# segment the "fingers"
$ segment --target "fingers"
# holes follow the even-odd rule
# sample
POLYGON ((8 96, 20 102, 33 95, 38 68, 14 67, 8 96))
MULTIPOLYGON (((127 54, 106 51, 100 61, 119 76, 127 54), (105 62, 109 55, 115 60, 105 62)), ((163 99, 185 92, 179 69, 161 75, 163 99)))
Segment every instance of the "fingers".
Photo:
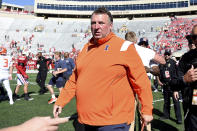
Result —
POLYGON ((56 119, 62 111, 62 107, 58 106, 59 105, 54 105, 53 114, 56 119))
POLYGON ((178 94, 176 94, 175 97, 176 100, 180 99, 179 98, 178 94))
POLYGON ((46 131, 57 131, 58 130, 58 126, 48 126, 46 129, 46 131))
POLYGON ((191 66, 190 71, 192 69, 193 71, 194 67, 192 64, 192 68, 191 66))
POLYGON ((70 120, 66 117, 64 118, 55 118, 50 120, 50 125, 57 125, 68 122, 70 120))
POLYGON ((177 96, 175 94, 174 96, 175 100, 178 100, 177 96))
POLYGON ((184 81, 187 82, 193 82, 197 80, 197 67, 195 70, 193 66, 192 64, 192 66, 187 72, 184 76, 184 81))
POLYGON ((58 117, 58 112, 57 114, 58 106, 54 105, 53 111, 53 115, 55 118, 58 117))
POLYGON ((141 131, 145 131, 144 130, 145 123, 143 121, 141 131))
POLYGON ((58 114, 60 114, 62 112, 62 108, 60 107, 59 106, 58 114))

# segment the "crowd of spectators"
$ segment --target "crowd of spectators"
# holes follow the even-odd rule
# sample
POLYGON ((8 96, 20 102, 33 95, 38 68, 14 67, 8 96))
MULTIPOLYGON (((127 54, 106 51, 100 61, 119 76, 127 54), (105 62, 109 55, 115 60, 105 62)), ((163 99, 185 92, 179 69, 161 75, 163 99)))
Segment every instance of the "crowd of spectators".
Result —
POLYGON ((161 54, 167 49, 171 49, 172 51, 173 52, 179 50, 183 49, 182 48, 187 46, 187 39, 184 37, 189 34, 190 34, 191 31, 193 26, 196 24, 197 24, 197 18, 193 19, 185 18, 180 18, 172 17, 171 20, 171 22, 167 23, 165 23, 164 28, 163 26, 161 30, 159 33, 156 37, 157 41, 155 42, 153 42, 152 46, 155 51, 161 54))

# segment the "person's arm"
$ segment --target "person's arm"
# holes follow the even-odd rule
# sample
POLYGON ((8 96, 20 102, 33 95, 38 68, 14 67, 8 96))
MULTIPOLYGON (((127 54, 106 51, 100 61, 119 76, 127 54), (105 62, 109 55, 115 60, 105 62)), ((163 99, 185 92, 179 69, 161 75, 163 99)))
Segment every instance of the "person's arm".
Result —
POLYGON ((157 81, 160 86, 163 86, 163 83, 160 81, 159 76, 156 76, 157 81))
POLYGON ((24 123, 17 126, 9 127, 8 128, 0 129, 0 131, 50 131, 48 130, 53 131, 57 131, 58 129, 58 125, 62 123, 68 122, 69 120, 69 118, 65 117, 67 118, 58 118, 42 117, 35 117, 29 120, 24 123))
POLYGON ((67 66, 65 61, 61 61, 61 63, 60 64, 62 69, 57 71, 55 71, 54 70, 53 75, 56 76, 61 73, 63 73, 67 71, 67 66))
POLYGON ((75 96, 76 91, 77 75, 77 71, 76 68, 67 82, 66 82, 65 86, 60 93, 60 94, 55 104, 54 103, 53 112, 54 117, 58 117, 61 112, 62 112, 62 108, 68 103, 69 103, 71 99, 75 96))
POLYGON ((153 59, 154 61, 160 64, 165 64, 166 62, 163 56, 159 55, 160 54, 155 53, 155 55, 153 59))
POLYGON ((53 75, 56 76, 59 74, 67 71, 67 68, 64 68, 64 69, 57 71, 53 71, 53 75))
POLYGON ((189 86, 190 82, 189 82, 191 77, 189 76, 193 76, 189 73, 194 72, 191 70, 193 70, 192 68, 186 72, 185 70, 187 69, 185 69, 187 62, 186 64, 182 58, 179 62, 179 64, 176 70, 177 71, 173 73, 171 80, 171 84, 173 88, 171 89, 174 91, 179 91, 184 88, 184 87, 189 86), (188 78, 190 79, 187 79, 188 78))
POLYGON ((145 69, 141 60, 140 57, 136 51, 136 50, 134 47, 134 45, 130 45, 127 50, 128 51, 122 52, 122 53, 125 64, 126 63, 128 70, 128 77, 134 91, 138 95, 140 102, 142 106, 141 111, 143 120, 145 124, 146 124, 152 120, 153 118, 152 114, 153 104, 152 106, 153 98, 152 93, 150 80, 148 78, 145 69))
POLYGON ((154 76, 158 76, 160 73, 159 67, 157 66, 153 66, 149 68, 150 67, 145 66, 145 69, 147 73, 150 73, 154 75, 154 76))

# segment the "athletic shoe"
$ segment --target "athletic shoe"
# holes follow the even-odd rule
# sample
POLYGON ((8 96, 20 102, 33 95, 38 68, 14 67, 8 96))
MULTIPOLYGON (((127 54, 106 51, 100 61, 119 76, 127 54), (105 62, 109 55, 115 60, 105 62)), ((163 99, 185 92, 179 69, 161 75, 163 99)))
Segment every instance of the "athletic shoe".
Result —
POLYGON ((57 98, 51 98, 48 102, 48 104, 52 104, 52 103, 56 102, 57 98))
POLYGON ((158 92, 157 88, 156 90, 155 88, 154 92, 158 92))
POLYGON ((30 101, 34 99, 35 98, 31 98, 29 95, 25 95, 24 99, 28 101, 30 101))
POLYGON ((49 90, 45 88, 44 90, 40 90, 39 93, 41 95, 47 92, 49 90))
POLYGON ((13 94, 13 100, 15 100, 13 101, 20 100, 20 96, 16 94, 13 94))
POLYGON ((11 101, 9 102, 11 106, 12 105, 14 104, 14 101, 11 101))

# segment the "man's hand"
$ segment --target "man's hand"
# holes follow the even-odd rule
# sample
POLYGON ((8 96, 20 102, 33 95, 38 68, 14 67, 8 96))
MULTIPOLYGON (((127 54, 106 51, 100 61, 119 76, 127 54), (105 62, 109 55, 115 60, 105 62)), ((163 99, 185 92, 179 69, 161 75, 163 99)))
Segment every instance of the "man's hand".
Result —
POLYGON ((179 98, 179 92, 177 91, 173 93, 175 99, 178 100, 179 98))
POLYGON ((55 118, 58 118, 59 115, 62 111, 62 107, 59 106, 54 104, 53 110, 53 114, 55 118))
POLYGON ((26 74, 24 74, 24 78, 27 79, 30 77, 26 74))
POLYGON ((142 121, 144 125, 145 126, 153 120, 153 116, 151 115, 142 115, 142 121))
POLYGON ((49 131, 54 131, 58 130, 58 125, 62 123, 68 122, 68 118, 58 118, 42 117, 35 117, 27 121, 20 126, 21 131, 47 131, 51 130, 49 131))
POLYGON ((56 78, 57 76, 57 71, 53 71, 52 73, 56 78))
POLYGON ((193 82, 197 80, 197 67, 195 70, 193 66, 192 64, 192 66, 187 72, 184 76, 183 79, 184 82, 189 83, 193 82))

